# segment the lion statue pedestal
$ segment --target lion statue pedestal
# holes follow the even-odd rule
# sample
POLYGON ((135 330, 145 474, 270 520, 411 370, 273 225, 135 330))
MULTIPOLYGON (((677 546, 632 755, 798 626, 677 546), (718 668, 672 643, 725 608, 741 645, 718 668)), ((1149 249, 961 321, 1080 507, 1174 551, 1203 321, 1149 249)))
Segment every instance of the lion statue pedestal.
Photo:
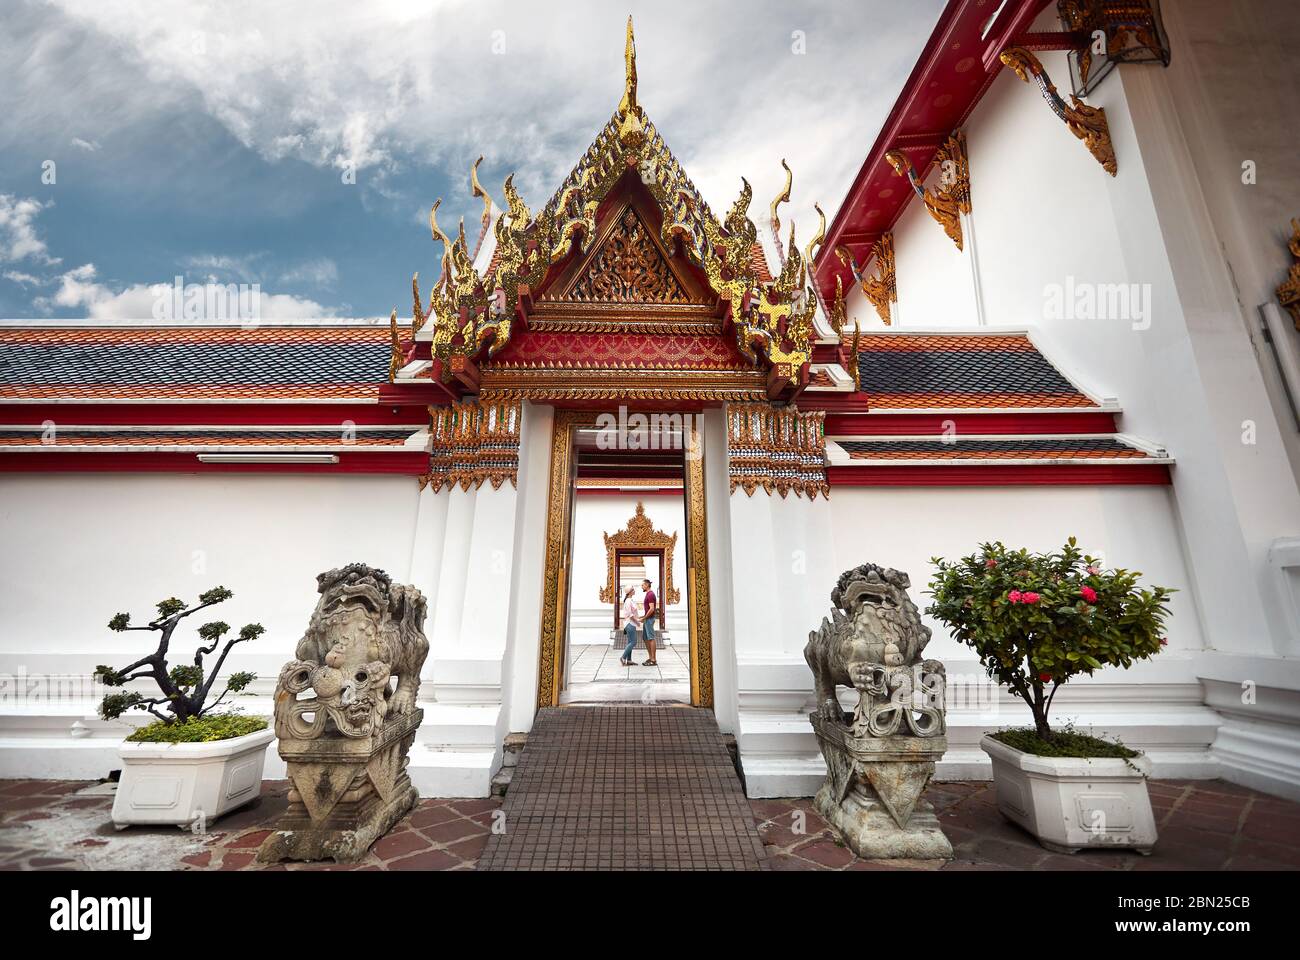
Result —
POLYGON ((816 808, 858 856, 865 858, 951 859, 954 853, 929 803, 920 798, 946 748, 944 708, 946 681, 942 663, 920 657, 931 635, 906 592, 911 583, 906 573, 867 563, 843 574, 831 596, 834 621, 824 619, 819 630, 810 633, 804 655, 814 675, 819 706, 810 719, 827 767, 827 777, 813 801, 816 808), (836 697, 838 686, 854 687, 859 697, 854 713, 845 713, 836 697))
POLYGON ((359 563, 318 576, 319 601, 296 655, 281 671, 275 694, 275 730, 291 784, 288 809, 258 852, 260 862, 333 859, 341 864, 362 858, 371 845, 416 805, 419 796, 406 771, 409 752, 424 715, 415 705, 428 644, 423 632, 427 604, 416 588, 392 583, 384 572, 359 563), (316 696, 299 699, 309 689, 316 696))

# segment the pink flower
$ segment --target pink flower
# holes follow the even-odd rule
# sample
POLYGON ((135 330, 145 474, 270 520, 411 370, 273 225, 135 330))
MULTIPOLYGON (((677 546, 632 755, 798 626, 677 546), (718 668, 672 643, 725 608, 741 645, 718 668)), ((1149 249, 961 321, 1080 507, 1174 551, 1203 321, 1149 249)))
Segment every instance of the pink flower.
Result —
POLYGON ((1022 593, 1018 590, 1013 590, 1008 593, 1007 599, 1011 604, 1020 603, 1022 598, 1022 593))
POLYGON ((1080 595, 1089 603, 1095 603, 1097 599, 1097 594, 1095 590, 1089 586, 1084 585, 1080 590, 1080 595))
POLYGON ((985 561, 986 568, 993 568, 997 566, 997 562, 994 558, 990 558, 985 561))
POLYGON ((1100 573, 1100 569, 1095 565, 1090 565, 1086 568, 1086 572, 1090 575, 1095 576, 1100 573))
POLYGON ((1022 603, 1031 604, 1037 603, 1040 598, 1039 594, 1028 590, 1021 595, 1022 603))
POLYGON ((1161 638, 1160 641, 1160 645, 1163 646, 1167 646, 1168 642, 1167 638, 1161 638))

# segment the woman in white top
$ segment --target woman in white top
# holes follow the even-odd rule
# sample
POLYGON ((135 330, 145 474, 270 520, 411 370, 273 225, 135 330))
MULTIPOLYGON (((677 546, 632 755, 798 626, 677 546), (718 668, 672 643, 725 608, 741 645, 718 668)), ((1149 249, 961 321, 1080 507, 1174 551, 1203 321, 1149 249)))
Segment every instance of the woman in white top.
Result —
POLYGON ((622 617, 624 621, 624 630, 628 640, 627 645, 621 658, 621 664, 625 666, 632 666, 631 656, 640 631, 642 619, 640 607, 635 598, 635 590, 634 586, 629 586, 624 596, 622 611, 622 617))

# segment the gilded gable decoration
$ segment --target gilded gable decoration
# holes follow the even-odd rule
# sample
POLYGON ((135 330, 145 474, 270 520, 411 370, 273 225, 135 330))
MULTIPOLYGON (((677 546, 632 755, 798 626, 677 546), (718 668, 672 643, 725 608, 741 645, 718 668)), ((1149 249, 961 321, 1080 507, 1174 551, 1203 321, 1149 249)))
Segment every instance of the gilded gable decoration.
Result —
MULTIPOLYGON (((812 348, 816 295, 809 287, 805 258, 794 245, 793 224, 780 275, 769 281, 753 260, 757 229, 747 215, 752 192, 743 177, 740 197, 721 221, 715 217, 639 103, 633 34, 629 18, 625 57, 625 87, 618 108, 550 200, 535 215, 515 190, 512 175, 504 182, 505 211, 496 218, 494 258, 486 274, 478 273, 462 228, 454 242, 437 226, 435 203, 429 220, 434 241, 440 245, 440 272, 427 301, 422 300, 417 276, 413 278, 412 336, 428 323, 433 325, 430 349, 437 377, 445 384, 457 379, 468 389, 478 390, 478 362, 494 358, 510 340, 520 319, 526 322, 533 297, 552 267, 574 254, 587 257, 598 238, 597 214, 603 201, 630 171, 656 204, 657 225, 622 223, 613 245, 601 259, 607 270, 578 284, 577 293, 591 302, 623 303, 648 295, 650 305, 674 306, 682 294, 650 255, 649 239, 705 276, 714 296, 722 299, 737 348, 752 367, 768 368, 771 395, 806 384, 812 348)), ((484 197, 485 213, 492 202, 471 171, 475 195, 484 197)))
POLYGON ((620 216, 617 226, 566 298, 582 302, 627 304, 632 303, 681 304, 689 302, 688 295, 674 275, 633 208, 629 207, 620 216))
POLYGON ((618 552, 635 553, 638 549, 650 552, 661 551, 663 555, 663 567, 662 602, 664 606, 681 603, 680 589, 673 584, 673 558, 677 540, 677 533, 670 535, 655 529, 650 519, 646 516, 644 504, 638 500, 633 515, 624 528, 613 534, 603 533, 607 556, 607 583, 600 590, 600 603, 613 603, 619 600, 619 586, 617 564, 618 552))

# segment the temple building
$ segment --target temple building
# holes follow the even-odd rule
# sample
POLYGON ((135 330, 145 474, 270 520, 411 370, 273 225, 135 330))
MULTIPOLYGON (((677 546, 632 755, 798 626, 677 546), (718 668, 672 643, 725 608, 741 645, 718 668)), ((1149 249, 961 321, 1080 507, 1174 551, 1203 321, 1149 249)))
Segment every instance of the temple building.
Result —
MULTIPOLYGON (((585 702, 682 702, 708 708, 735 742, 749 797, 811 796, 826 773, 808 718, 815 694, 802 650, 840 572, 870 560, 909 572, 918 604, 937 557, 957 558, 991 539, 1043 551, 1073 536, 1093 555, 1175 589, 1167 648, 1155 659, 1064 686, 1053 714, 1146 751, 1158 777, 1221 778, 1300 798, 1300 305, 1300 231, 1286 244, 1300 207, 1295 85, 1266 83, 1294 53, 1300 27, 1281 5, 950 0, 841 204, 818 224, 782 222, 794 183, 768 205, 735 170, 735 199, 710 208, 648 114, 654 78, 638 78, 631 22, 615 110, 550 198, 533 210, 507 179, 496 196, 472 178, 483 221, 451 236, 430 213, 439 264, 414 285, 409 317, 255 324, 8 322, 0 329, 0 483, 4 593, 0 606, 0 777, 99 778, 113 768, 125 721, 99 720, 91 671, 131 652, 128 636, 105 630, 113 613, 224 584, 235 592, 228 614, 268 628, 238 665, 259 675, 241 707, 268 715, 276 675, 308 622, 318 572, 362 560, 420 588, 429 602, 422 727, 411 755, 411 778, 423 796, 487 796, 512 734, 527 734, 540 707, 585 702), (622 595, 648 579, 664 611, 656 666, 622 666, 622 595)), ((938 778, 987 778, 982 733, 1028 720, 1020 704, 989 681, 971 652, 930 621, 949 680, 948 744, 938 778)), ((825 150, 860 150, 861 131, 847 130, 825 150)), ((748 163, 776 167, 757 139, 748 163)))

